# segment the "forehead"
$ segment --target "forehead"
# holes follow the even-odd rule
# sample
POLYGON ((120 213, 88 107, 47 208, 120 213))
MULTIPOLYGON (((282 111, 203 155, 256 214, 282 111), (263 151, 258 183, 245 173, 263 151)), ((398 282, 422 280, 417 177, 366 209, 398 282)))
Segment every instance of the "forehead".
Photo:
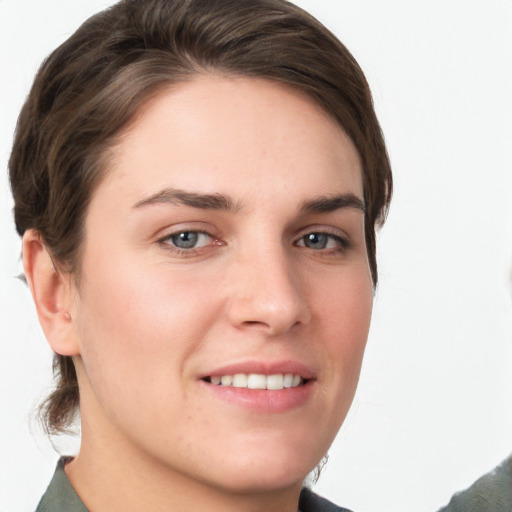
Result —
POLYGON ((157 188, 171 185, 186 189, 204 188, 207 193, 211 188, 226 187, 234 192, 250 182, 255 193, 259 187, 268 187, 268 179, 272 180, 277 192, 279 187, 289 188, 292 180, 308 181, 322 188, 318 193, 333 193, 332 188, 341 189, 350 188, 352 192, 362 194, 361 162, 357 150, 338 122, 308 95, 289 86, 267 80, 241 77, 229 78, 213 75, 200 75, 189 81, 165 88, 144 104, 131 124, 120 136, 108 169, 106 181, 130 184, 136 193, 149 194, 157 188))

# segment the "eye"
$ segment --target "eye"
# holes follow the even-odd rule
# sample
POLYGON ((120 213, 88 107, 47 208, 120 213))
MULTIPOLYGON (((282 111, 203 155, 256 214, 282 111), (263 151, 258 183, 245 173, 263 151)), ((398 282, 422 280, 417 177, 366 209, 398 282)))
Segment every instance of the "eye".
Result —
POLYGON ((309 233, 303 236, 297 241, 296 245, 300 247, 305 247, 314 250, 321 250, 338 249, 342 250, 348 248, 349 242, 340 236, 327 233, 317 232, 309 233))
POLYGON ((206 246, 212 243, 212 237, 208 234, 204 232, 194 231, 184 231, 178 233, 172 234, 163 239, 162 242, 170 245, 182 250, 195 249, 206 246))

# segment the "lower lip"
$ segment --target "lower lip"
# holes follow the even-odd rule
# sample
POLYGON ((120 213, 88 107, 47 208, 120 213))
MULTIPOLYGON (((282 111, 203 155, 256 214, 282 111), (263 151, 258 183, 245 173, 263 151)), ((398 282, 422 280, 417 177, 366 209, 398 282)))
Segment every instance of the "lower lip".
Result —
POLYGON ((265 390, 242 388, 238 388, 231 386, 226 386, 216 385, 203 381, 200 382, 207 387, 208 391, 218 398, 247 409, 263 413, 282 413, 302 406, 311 398, 314 388, 315 381, 311 380, 302 385, 292 388, 287 388, 280 390, 265 390))

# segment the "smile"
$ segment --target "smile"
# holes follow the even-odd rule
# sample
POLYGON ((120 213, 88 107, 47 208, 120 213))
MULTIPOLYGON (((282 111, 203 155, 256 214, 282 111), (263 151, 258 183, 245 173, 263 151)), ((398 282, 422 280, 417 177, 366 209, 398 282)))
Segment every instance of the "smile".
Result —
POLYGON ((306 382, 300 375, 289 373, 284 374, 282 373, 269 375, 253 373, 239 373, 232 375, 212 376, 205 379, 206 381, 218 386, 241 388, 260 390, 281 390, 289 388, 294 388, 302 385, 306 382))
POLYGON ((284 413, 307 404, 316 391, 317 375, 315 370, 298 362, 290 361, 276 361, 272 362, 254 361, 246 361, 227 365, 204 374, 200 377, 200 381, 211 398, 217 399, 243 409, 262 414, 284 413))

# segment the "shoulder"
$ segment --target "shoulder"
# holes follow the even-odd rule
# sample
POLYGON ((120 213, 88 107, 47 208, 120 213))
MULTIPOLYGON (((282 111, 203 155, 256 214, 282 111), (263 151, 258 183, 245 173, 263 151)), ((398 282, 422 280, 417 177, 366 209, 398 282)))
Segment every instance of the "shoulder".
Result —
POLYGON ((335 505, 329 501, 317 495, 307 488, 303 488, 300 497, 299 506, 300 512, 350 512, 348 509, 342 508, 335 505))
POLYGON ((492 471, 479 478, 472 486, 465 490, 454 495, 447 506, 438 511, 440 512, 480 512, 484 510, 491 510, 494 512, 510 512, 512 509, 512 456, 510 456, 492 471))
POLYGON ((71 459, 63 457, 59 461, 53 477, 45 493, 39 503, 36 512, 88 512, 69 481, 64 470, 64 466, 71 459))

